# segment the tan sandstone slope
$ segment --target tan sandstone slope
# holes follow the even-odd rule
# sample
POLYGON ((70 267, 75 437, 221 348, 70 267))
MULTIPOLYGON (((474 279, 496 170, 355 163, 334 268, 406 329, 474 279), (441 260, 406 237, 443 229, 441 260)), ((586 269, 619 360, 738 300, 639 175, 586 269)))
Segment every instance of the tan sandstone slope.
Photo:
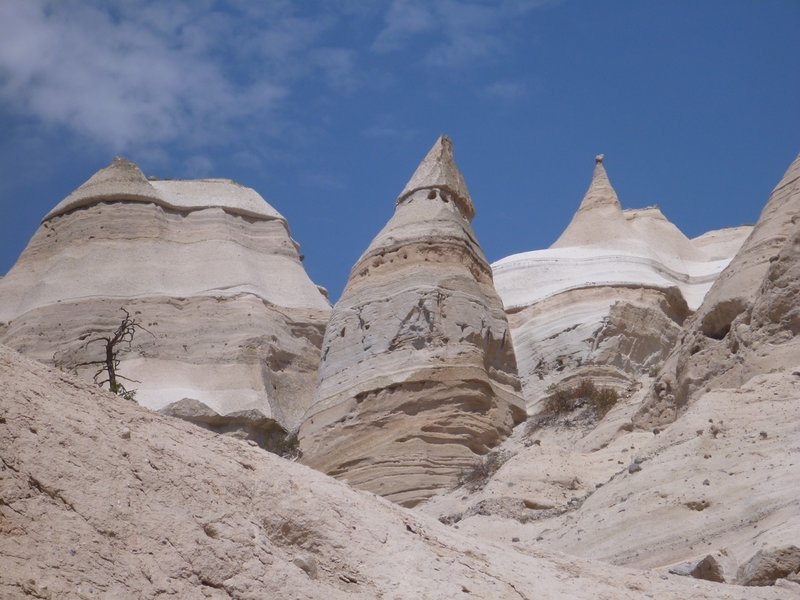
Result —
POLYGON ((395 214, 354 266, 342 296, 334 308, 323 343, 319 388, 299 434, 305 462, 313 467, 408 506, 453 485, 460 473, 510 433, 512 426, 524 417, 513 349, 502 305, 494 289, 491 271, 469 223, 475 211, 462 176, 453 160, 451 141, 444 137, 438 139, 397 200, 395 214))
MULTIPOLYGON (((284 218, 253 190, 228 180, 148 180, 134 163, 117 158, 58 204, 46 217, 14 267, 0 282, 0 341, 29 356, 72 370, 75 365, 104 357, 101 343, 85 344, 95 336, 109 334, 120 324, 123 306, 150 331, 137 333, 131 353, 121 354, 120 374, 137 381, 126 385, 137 390, 136 401, 152 409, 170 408, 175 414, 221 423, 220 415, 226 415, 230 426, 243 421, 263 428, 276 421, 287 430, 296 427, 313 394, 323 329, 329 313, 328 301, 307 276, 284 218)), ((94 370, 79 368, 79 372, 91 380, 94 370)))
POLYGON ((739 588, 599 564, 526 546, 476 541, 439 523, 249 445, 143 409, 0 346, 0 597, 7 599, 150 599, 170 597, 185 599, 317 599, 321 598, 450 599, 454 598, 607 600, 684 599, 776 600, 787 598, 787 588, 739 588))

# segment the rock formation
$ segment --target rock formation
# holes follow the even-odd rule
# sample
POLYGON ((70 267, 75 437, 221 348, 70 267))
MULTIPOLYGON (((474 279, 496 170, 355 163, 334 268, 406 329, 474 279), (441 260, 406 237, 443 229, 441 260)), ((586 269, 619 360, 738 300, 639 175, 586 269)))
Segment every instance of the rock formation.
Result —
POLYGON ((395 214, 353 267, 343 295, 334 308, 323 341, 319 388, 299 434, 307 464, 408 506, 455 484, 459 474, 511 432, 511 427, 525 417, 513 349, 501 303, 494 289, 491 271, 469 223, 475 211, 463 177, 453 161, 451 141, 443 136, 435 143, 397 200, 395 214))
MULTIPOLYGON (((654 597, 665 600, 720 598, 719 584, 615 567, 537 549, 523 551, 510 542, 488 544, 466 536, 436 521, 358 491, 301 465, 273 456, 238 440, 215 435, 178 420, 153 413, 0 346, 0 597, 5 599, 140 598, 222 599, 291 598, 300 600, 367 598, 424 598, 432 600, 459 598, 523 598, 643 600, 654 597)), ((787 598, 786 589, 725 587, 725 597, 734 600, 777 600, 787 598)))
POLYGON ((623 392, 636 387, 642 375, 657 371, 681 334, 683 321, 698 305, 750 230, 746 227, 709 233, 690 241, 655 207, 624 211, 606 173, 602 156, 597 157, 591 184, 569 226, 550 248, 510 256, 492 264, 497 288, 509 316, 520 375, 529 408, 547 395, 553 386, 573 384, 577 379, 588 378, 623 392))
MULTIPOLYGON (((800 224, 792 222, 798 211, 800 162, 798 158, 773 193, 752 233, 715 283, 694 315, 687 317, 672 350, 661 348, 667 358, 657 378, 639 375, 640 389, 625 395, 603 418, 591 423, 577 418, 577 409, 550 423, 533 418, 495 451, 495 462, 478 486, 460 488, 432 499, 419 509, 480 538, 498 541, 514 537, 527 549, 546 547, 615 564, 667 571, 737 585, 775 586, 788 597, 800 596, 798 550, 800 505, 796 483, 800 478, 796 444, 800 431, 800 224), (729 314, 730 301, 744 305, 729 314)), ((723 256, 733 248, 731 232, 713 232, 691 242, 708 255, 723 256)), ((646 320, 631 320, 631 314, 620 315, 630 338, 641 342, 639 330, 653 320, 652 304, 646 320)), ((592 375, 592 367, 566 365, 561 376, 592 375)), ((557 305, 542 303, 533 307, 543 311, 557 305)), ((732 588, 723 587, 720 598, 732 588)), ((591 290, 602 297, 602 288, 591 290)))
POLYGON ((737 254, 716 282, 695 314, 686 325, 686 333, 669 357, 648 401, 638 415, 637 423, 648 426, 671 421, 697 394, 722 387, 738 387, 755 375, 796 366, 800 350, 796 337, 800 327, 797 307, 800 300, 800 183, 800 156, 798 156, 771 194, 755 226, 737 254))
MULTIPOLYGON (((103 356, 100 344, 85 344, 96 335, 110 333, 119 324, 123 305, 149 332, 138 332, 130 353, 121 354, 120 374, 136 381, 136 401, 154 410, 187 399, 218 415, 250 414, 257 420, 270 419, 286 430, 296 427, 313 394, 323 328, 329 312, 329 302, 307 277, 285 219, 253 190, 228 180, 166 181, 148 180, 134 163, 117 158, 52 209, 12 270, 0 282, 0 340, 25 354, 70 369, 103 356)), ((90 379, 93 372, 84 366, 76 369, 90 379)))
POLYGON ((49 367, 0 345, 0 597, 5 598, 421 598, 717 598, 771 600, 800 597, 800 460, 800 156, 776 187, 755 227, 714 231, 689 241, 656 209, 622 210, 599 156, 591 186, 570 225, 551 248, 504 259, 493 266, 511 329, 469 222, 475 212, 448 139, 439 139, 400 195, 394 215, 354 267, 344 293, 332 313, 320 291, 307 279, 285 221, 254 192, 225 180, 148 181, 132 163, 116 160, 52 210, 10 274, 0 280, 0 338, 49 367), (118 326, 122 305, 145 327, 120 365, 121 373, 141 380, 137 399, 165 414, 148 411, 91 384, 55 368, 95 358, 89 340, 118 326), (410 507, 413 511, 261 450, 281 450, 281 434, 301 422, 300 439, 309 465, 410 507), (566 394, 578 380, 622 392, 591 420, 585 405, 553 402, 593 397, 587 386, 575 398, 566 394), (532 417, 511 430, 525 415, 514 358, 518 358, 532 417), (556 418, 542 419, 543 407, 561 410, 556 418))

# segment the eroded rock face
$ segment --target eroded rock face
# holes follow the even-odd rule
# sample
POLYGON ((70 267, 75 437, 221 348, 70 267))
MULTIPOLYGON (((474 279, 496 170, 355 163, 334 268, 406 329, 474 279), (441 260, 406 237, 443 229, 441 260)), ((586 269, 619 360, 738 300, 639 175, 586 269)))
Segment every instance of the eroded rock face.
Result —
POLYGON ((800 573, 800 548, 794 545, 777 548, 771 548, 758 551, 750 560, 741 567, 738 573, 738 584, 748 586, 766 586, 773 585, 777 579, 800 573))
MULTIPOLYGON (((230 599, 291 598, 301 600, 397 597, 442 600, 461 597, 498 598, 544 597, 583 600, 607 597, 621 600, 718 598, 716 584, 679 578, 662 579, 657 573, 630 570, 542 551, 520 552, 509 544, 487 544, 470 538, 432 519, 355 490, 320 473, 254 448, 242 441, 220 436, 144 409, 0 346, 0 598, 11 600, 34 598, 133 598, 230 599)), ((732 587, 725 591, 734 600, 776 600, 785 598, 785 589, 732 587)))
POLYGON ((509 316, 520 375, 529 411, 556 386, 568 386, 585 377, 626 394, 639 385, 644 377, 657 372, 680 337, 684 321, 697 306, 750 230, 746 227, 709 233, 694 241, 685 237, 656 207, 624 211, 606 173, 602 156, 598 156, 591 184, 569 226, 549 249, 523 253, 502 259, 492 265, 497 288, 509 316))
POLYGON ((409 506, 455 483, 459 473, 506 436, 514 424, 524 418, 514 352, 502 306, 493 286, 492 273, 469 225, 474 209, 462 177, 453 160, 450 140, 440 137, 398 199, 395 214, 354 266, 346 287, 330 318, 323 345, 319 388, 300 431, 305 460, 314 467, 409 506))
POLYGON ((125 385, 137 390, 136 401, 156 410, 187 397, 203 403, 221 415, 253 410, 280 423, 286 429, 296 428, 312 396, 324 324, 330 311, 327 301, 306 274, 285 220, 253 190, 228 180, 150 181, 133 163, 118 158, 51 210, 12 270, 0 282, 0 340, 25 354, 92 377, 94 370, 77 365, 102 358, 102 344, 85 344, 92 338, 112 332, 120 324, 122 306, 147 329, 136 334, 130 353, 120 353, 119 374, 136 381, 125 385))
POLYGON ((670 355, 648 401, 637 415, 637 423, 647 427, 671 421, 698 394, 723 387, 737 387, 755 375, 795 366, 798 349, 796 334, 800 331, 800 316, 797 309, 800 298, 800 181, 800 155, 790 166, 783 178, 773 191, 755 227, 735 257, 711 289, 700 308, 686 324, 686 333, 679 344, 670 355))

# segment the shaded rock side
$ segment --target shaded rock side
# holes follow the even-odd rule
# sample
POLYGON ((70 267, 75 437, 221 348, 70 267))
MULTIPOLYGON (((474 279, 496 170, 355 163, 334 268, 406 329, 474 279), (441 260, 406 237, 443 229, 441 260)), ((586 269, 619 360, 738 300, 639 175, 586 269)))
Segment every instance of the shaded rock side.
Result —
POLYGON ((669 357, 648 401, 639 412, 636 422, 646 427, 670 421, 699 393, 723 387, 737 387, 757 374, 795 367, 800 347, 796 336, 800 329, 800 233, 800 160, 798 156, 772 193, 756 225, 738 253, 711 289, 702 305, 686 325, 687 332, 669 357))
POLYGON ((335 305, 323 342, 319 389, 299 433, 305 461, 314 467, 408 506, 453 485, 461 473, 509 433, 513 425, 524 418, 513 348, 501 302, 494 289, 491 272, 470 225, 472 203, 452 156, 450 140, 440 137, 397 202, 395 214, 354 266, 340 301, 335 305))
POLYGON ((136 401, 155 410, 187 397, 202 402, 219 414, 255 410, 289 429, 296 428, 314 392, 322 333, 330 310, 328 302, 304 272, 297 247, 282 216, 251 189, 227 180, 149 181, 133 163, 118 158, 65 199, 49 213, 10 272, 0 282, 0 341, 30 356, 91 377, 94 371, 78 365, 103 358, 103 347, 86 341, 113 331, 121 320, 123 306, 147 329, 136 334, 130 352, 120 352, 120 374, 134 381, 126 386, 137 390, 136 401))
MULTIPOLYGON (((538 550, 523 553, 508 545, 477 542, 433 520, 352 488, 305 467, 264 452, 249 445, 143 409, 0 346, 0 597, 10 600, 29 598, 71 599, 138 598, 226 599, 289 598, 300 600, 360 598, 424 598, 439 600, 461 597, 643 600, 654 596, 665 600, 719 598, 717 584, 662 578, 656 573, 630 570, 538 550)), ((731 600, 785 598, 785 589, 726 587, 731 600)))
POLYGON ((623 210, 599 155, 589 188, 567 229, 550 248, 510 256, 492 264, 496 285, 509 317, 520 376, 529 412, 556 387, 570 386, 582 378, 592 378, 621 392, 639 385, 642 378, 658 371, 681 335, 684 321, 696 308, 750 230, 746 227, 713 232, 691 241, 656 208, 623 210))

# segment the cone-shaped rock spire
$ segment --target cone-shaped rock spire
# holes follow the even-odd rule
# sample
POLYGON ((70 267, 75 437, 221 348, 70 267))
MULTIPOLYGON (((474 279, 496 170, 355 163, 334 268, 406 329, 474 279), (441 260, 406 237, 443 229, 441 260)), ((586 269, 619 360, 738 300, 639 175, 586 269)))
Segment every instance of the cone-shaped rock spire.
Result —
POLYGON ((158 191, 154 188, 136 164, 124 158, 116 157, 110 165, 97 172, 50 211, 45 220, 66 212, 101 201, 123 200, 146 201, 157 202, 160 198, 158 191))
POLYGON ((466 218, 470 221, 474 216, 474 207, 464 179, 454 160, 452 142, 448 136, 440 136, 436 141, 426 156, 419 165, 397 200, 398 204, 416 191, 426 189, 438 189, 450 196, 459 207, 466 218))
POLYGON ((597 209, 603 207, 611 207, 621 210, 621 206, 616 193, 609 179, 603 164, 604 158, 604 154, 598 154, 595 159, 595 167, 590 185, 579 207, 578 211, 588 211, 597 209))
POLYGON ((440 137, 401 196, 394 215, 354 266, 340 301, 335 306, 324 337, 319 387, 299 434, 305 461, 311 466, 406 505, 412 505, 456 483, 459 474, 510 433, 512 425, 524 418, 519 381, 505 313, 493 285, 490 268, 476 240, 464 207, 472 209, 463 179, 453 163, 450 141, 440 137))
POLYGON ((590 185, 578 209, 568 227, 551 247, 555 248, 577 246, 606 245, 627 236, 627 226, 618 197, 610 182, 603 163, 604 155, 600 154, 595 159, 595 167, 590 185))

